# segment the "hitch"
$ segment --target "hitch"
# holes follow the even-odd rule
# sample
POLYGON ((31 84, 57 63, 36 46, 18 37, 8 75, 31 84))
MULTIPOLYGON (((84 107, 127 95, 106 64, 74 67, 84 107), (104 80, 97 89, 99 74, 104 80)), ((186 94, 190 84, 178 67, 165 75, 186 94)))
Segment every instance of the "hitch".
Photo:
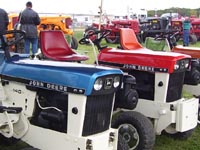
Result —
POLYGON ((21 113, 22 109, 21 107, 10 107, 0 106, 0 113, 8 112, 6 113, 16 114, 21 113))
POLYGON ((0 133, 4 136, 8 138, 14 137, 18 139, 25 135, 25 134, 28 130, 28 123, 26 117, 20 112, 22 112, 22 108, 20 107, 12 107, 0 106, 0 133))

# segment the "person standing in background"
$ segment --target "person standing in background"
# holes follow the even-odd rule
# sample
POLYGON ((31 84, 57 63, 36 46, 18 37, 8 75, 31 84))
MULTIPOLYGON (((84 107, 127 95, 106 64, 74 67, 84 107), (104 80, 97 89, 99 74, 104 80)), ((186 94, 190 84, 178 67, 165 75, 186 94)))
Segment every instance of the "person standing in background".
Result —
POLYGON ((189 46, 189 42, 190 28, 191 27, 190 20, 191 19, 187 18, 183 21, 183 46, 189 46))
POLYGON ((35 53, 37 53, 38 49, 38 36, 37 25, 41 24, 40 23, 40 19, 38 13, 32 9, 32 2, 28 1, 26 4, 26 9, 20 13, 19 18, 21 17, 20 21, 21 25, 21 30, 24 30, 26 32, 25 39, 25 53, 29 54, 31 51, 31 58, 34 58, 35 53))
MULTIPOLYGON (((7 27, 9 23, 8 15, 6 11, 4 9, 0 8, 0 34, 4 34, 7 29, 7 27)), ((0 41, 0 46, 1 44, 1 39, 0 41)))

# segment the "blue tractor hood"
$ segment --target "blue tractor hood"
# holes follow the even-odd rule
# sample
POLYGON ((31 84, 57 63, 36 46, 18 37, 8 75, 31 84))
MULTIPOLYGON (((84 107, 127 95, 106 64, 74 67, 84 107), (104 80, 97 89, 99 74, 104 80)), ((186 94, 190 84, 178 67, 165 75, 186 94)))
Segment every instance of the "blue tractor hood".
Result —
POLYGON ((116 69, 112 69, 98 66, 81 64, 81 63, 60 62, 52 61, 37 60, 23 59, 19 59, 15 60, 11 58, 11 60, 1 62, 0 68, 1 76, 2 80, 6 80, 10 81, 12 80, 18 82, 22 82, 29 86, 37 87, 66 92, 71 92, 79 94, 90 95, 93 89, 93 86, 96 79, 102 76, 118 74, 121 76, 123 71, 116 69))

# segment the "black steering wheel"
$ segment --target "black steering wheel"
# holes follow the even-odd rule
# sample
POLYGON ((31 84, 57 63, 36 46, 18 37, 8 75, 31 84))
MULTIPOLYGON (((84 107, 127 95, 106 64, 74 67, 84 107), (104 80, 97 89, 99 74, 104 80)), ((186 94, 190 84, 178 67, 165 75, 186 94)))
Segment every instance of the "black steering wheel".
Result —
POLYGON ((181 32, 178 30, 165 30, 167 31, 163 32, 155 37, 154 39, 157 40, 168 39, 173 38, 178 34, 181 32))
POLYGON ((0 49, 6 49, 6 47, 8 47, 17 43, 23 39, 24 39, 25 35, 25 31, 19 30, 9 30, 7 31, 3 34, 0 35, 1 42, 0 49), (5 40, 5 37, 3 36, 8 35, 10 34, 15 36, 17 33, 19 35, 17 39, 16 37, 14 40, 9 41, 5 40))
POLYGON ((160 35, 156 37, 155 36, 155 40, 160 40, 167 39, 169 43, 171 50, 174 46, 178 45, 177 44, 178 39, 177 39, 180 34, 180 30, 170 30, 168 31, 167 31, 160 35))
POLYGON ((104 38, 110 34, 112 32, 109 30, 97 30, 91 33, 90 31, 89 33, 84 35, 84 37, 78 42, 83 45, 84 44, 88 44, 89 40, 89 39, 94 43, 99 42, 104 38))
POLYGON ((95 44, 100 51, 102 49, 108 46, 101 47, 100 44, 103 38, 104 38, 110 34, 111 32, 111 30, 97 30, 91 33, 85 34, 83 38, 81 40, 80 38, 79 44, 85 45, 83 44, 87 44, 91 43, 89 41, 89 38, 94 44, 94 46, 95 44))

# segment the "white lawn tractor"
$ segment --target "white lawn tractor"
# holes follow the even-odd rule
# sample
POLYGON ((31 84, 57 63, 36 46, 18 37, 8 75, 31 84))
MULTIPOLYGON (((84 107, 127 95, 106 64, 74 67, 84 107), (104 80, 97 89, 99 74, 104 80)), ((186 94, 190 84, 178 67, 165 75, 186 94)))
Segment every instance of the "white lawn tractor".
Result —
POLYGON ((49 61, 34 59, 30 59, 28 54, 9 53, 9 46, 17 43, 24 36, 24 32, 20 31, 7 31, 6 34, 11 34, 16 33, 21 34, 21 37, 15 41, 5 42, 2 34, 1 36, 0 57, 0 83, 0 134, 8 141, 13 138, 21 140, 32 146, 29 150, 87 150, 127 150, 127 145, 121 140, 118 141, 118 129, 112 129, 110 125, 114 106, 115 91, 120 88, 123 75, 119 69, 113 69, 91 65, 86 65, 78 63, 49 61))
MULTIPOLYGON (((98 31, 94 33, 86 35, 78 42, 81 44, 87 44, 90 40, 96 45, 99 51, 98 60, 97 59, 99 65, 112 67, 115 68, 120 68, 126 74, 134 76, 136 79, 136 89, 139 95, 139 99, 136 108, 132 109, 134 111, 140 112, 152 120, 154 127, 155 132, 158 136, 164 131, 173 136, 181 138, 186 138, 190 136, 193 130, 197 126, 198 108, 198 99, 194 97, 187 99, 182 97, 182 92, 184 81, 185 73, 189 66, 190 56, 185 54, 166 52, 159 52, 153 51, 144 47, 138 42, 133 30, 131 29, 125 28, 120 30, 120 41, 121 45, 116 48, 112 48, 105 46, 101 46, 101 41, 108 35, 110 31, 104 31, 102 32, 98 31), (92 37, 99 35, 97 39, 92 37)), ((119 128, 119 134, 121 129, 120 123, 116 124, 113 124, 113 127, 119 128)), ((120 111, 127 111, 128 109, 121 108, 120 111)))

